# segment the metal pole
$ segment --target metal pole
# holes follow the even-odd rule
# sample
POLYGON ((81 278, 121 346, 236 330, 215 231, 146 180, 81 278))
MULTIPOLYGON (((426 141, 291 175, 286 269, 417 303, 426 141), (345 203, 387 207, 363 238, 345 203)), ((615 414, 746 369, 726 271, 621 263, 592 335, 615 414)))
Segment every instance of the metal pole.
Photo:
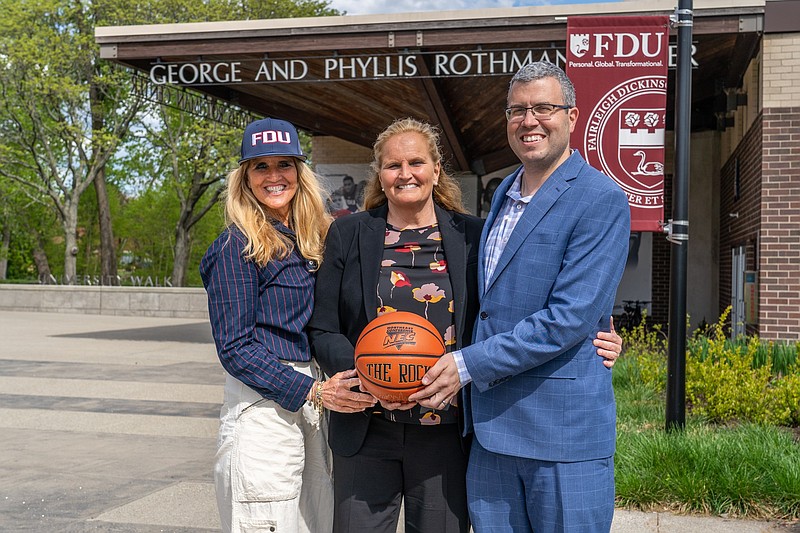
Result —
POLYGON ((691 118, 691 50, 693 15, 692 0, 680 0, 672 22, 677 28, 677 54, 675 120, 675 169, 673 187, 672 219, 669 224, 671 248, 670 252, 670 289, 668 344, 666 430, 682 430, 685 425, 686 320, 686 305, 688 234, 688 200, 691 118))

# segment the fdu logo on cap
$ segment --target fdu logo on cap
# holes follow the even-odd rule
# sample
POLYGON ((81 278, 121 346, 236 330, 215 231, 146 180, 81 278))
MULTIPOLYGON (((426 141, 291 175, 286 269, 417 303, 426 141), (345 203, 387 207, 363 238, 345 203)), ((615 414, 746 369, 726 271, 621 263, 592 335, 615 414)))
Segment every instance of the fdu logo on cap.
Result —
POLYGON ((250 123, 246 128, 242 139, 240 164, 254 158, 266 156, 293 156, 305 161, 306 157, 302 150, 296 128, 290 122, 270 118, 266 118, 250 123))

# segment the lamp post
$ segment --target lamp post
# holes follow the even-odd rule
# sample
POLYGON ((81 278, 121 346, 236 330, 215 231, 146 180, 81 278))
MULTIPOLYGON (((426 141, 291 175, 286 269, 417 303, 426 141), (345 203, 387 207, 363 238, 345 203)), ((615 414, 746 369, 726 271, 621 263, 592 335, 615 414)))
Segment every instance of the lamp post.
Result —
POLYGON ((692 0, 680 0, 673 19, 673 24, 677 29, 677 53, 675 123, 675 169, 673 185, 673 197, 672 218, 667 225, 671 244, 670 257, 670 288, 668 344, 666 430, 682 430, 685 425, 686 323, 687 267, 688 243, 688 201, 691 119, 691 46, 693 19, 692 0))

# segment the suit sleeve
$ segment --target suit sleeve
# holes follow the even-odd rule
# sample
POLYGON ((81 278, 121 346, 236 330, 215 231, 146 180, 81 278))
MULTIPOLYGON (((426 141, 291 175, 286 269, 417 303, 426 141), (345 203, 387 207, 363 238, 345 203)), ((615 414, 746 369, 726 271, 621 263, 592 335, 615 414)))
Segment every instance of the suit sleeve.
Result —
MULTIPOLYGON (((346 260, 341 231, 335 222, 331 227, 327 235, 324 259, 318 272, 315 293, 315 307, 308 328, 312 351, 319 365, 329 377, 338 372, 354 368, 354 346, 345 334, 340 313, 340 300, 347 296, 343 294, 343 278, 346 260)), ((359 268, 359 265, 348 265, 348 268, 359 268)))
POLYGON ((255 339, 254 334, 257 318, 257 307, 260 303, 258 266, 242 257, 242 243, 239 237, 232 233, 229 240, 215 244, 215 250, 205 258, 201 266, 201 272, 208 296, 210 321, 221 364, 228 373, 266 398, 274 401, 288 411, 296 411, 301 408, 315 380, 280 362, 279 357, 266 346, 255 339))
MULTIPOLYGON (((462 349, 462 356, 475 386, 483 392, 509 378, 544 364, 584 342, 595 334, 599 320, 610 312, 626 261, 630 227, 630 212, 624 193, 618 189, 607 190, 580 205, 581 214, 568 239, 558 272, 554 280, 545 306, 527 316, 505 331, 498 332, 482 341, 462 349)), ((525 286, 518 280, 513 280, 520 286, 510 287, 505 291, 505 298, 524 298, 525 286)), ((492 320, 493 311, 505 303, 488 294, 491 301, 487 300, 488 320, 492 320)), ((529 261, 531 276, 537 276, 537 257, 515 257, 512 261, 529 261)))

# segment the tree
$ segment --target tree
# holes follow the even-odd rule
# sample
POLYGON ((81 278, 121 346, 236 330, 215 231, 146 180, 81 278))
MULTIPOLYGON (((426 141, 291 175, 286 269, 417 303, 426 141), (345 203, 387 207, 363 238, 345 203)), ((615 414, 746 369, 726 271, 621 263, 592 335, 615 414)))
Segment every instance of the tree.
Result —
POLYGON ((0 248, 0 279, 18 279, 29 280, 36 277, 43 282, 51 280, 51 273, 48 249, 53 249, 53 241, 59 238, 53 230, 55 221, 49 206, 44 203, 43 199, 31 194, 30 191, 15 182, 0 176, 0 232, 2 236, 2 248, 0 248))
POLYGON ((223 191, 227 172, 235 163, 235 156, 240 140, 240 132, 233 127, 206 119, 201 119, 162 105, 157 105, 154 112, 159 118, 156 126, 146 125, 148 143, 158 155, 155 165, 157 175, 162 176, 179 200, 179 215, 174 227, 172 285, 184 287, 191 249, 191 236, 193 227, 214 207, 223 191))
POLYGON ((0 89, 3 95, 2 112, 6 122, 0 144, 0 174, 25 186, 36 196, 49 199, 64 233, 64 279, 72 283, 76 278, 77 231, 78 209, 81 196, 103 171, 137 112, 139 101, 129 96, 128 75, 119 69, 97 69, 94 62, 97 55, 92 23, 86 21, 89 3, 60 0, 0 0, 4 16, 0 21, 0 55, 5 61, 0 76, 0 89), (102 112, 104 118, 101 122, 91 120, 102 112), (98 92, 95 99, 91 99, 89 87, 98 92))

